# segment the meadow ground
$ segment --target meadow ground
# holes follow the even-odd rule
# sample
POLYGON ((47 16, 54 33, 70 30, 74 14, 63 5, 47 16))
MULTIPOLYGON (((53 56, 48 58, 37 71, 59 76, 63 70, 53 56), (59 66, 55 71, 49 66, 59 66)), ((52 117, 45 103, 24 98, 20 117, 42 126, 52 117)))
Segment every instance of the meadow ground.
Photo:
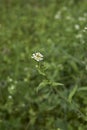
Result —
POLYGON ((0 3, 0 130, 87 130, 87 0, 1 0, 0 3), (36 57, 31 58, 32 54, 36 54, 34 53, 39 52, 43 55, 42 61, 35 61, 36 57))

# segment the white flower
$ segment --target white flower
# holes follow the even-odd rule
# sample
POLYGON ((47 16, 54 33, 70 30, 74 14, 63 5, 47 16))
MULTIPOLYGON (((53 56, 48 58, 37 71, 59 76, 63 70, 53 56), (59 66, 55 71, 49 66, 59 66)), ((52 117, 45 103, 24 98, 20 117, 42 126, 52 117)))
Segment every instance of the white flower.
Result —
POLYGON ((80 28, 80 27, 77 23, 75 26, 76 31, 77 30, 81 29, 80 28))
POLYGON ((83 28, 86 30, 87 30, 87 27, 83 28))
POLYGON ((81 21, 86 21, 86 18, 84 17, 79 17, 78 20, 81 21))
POLYGON ((77 33, 76 38, 82 38, 84 36, 82 34, 78 34, 77 33))
POLYGON ((32 54, 32 57, 31 58, 35 59, 37 62, 38 60, 38 62, 43 60, 43 55, 39 52, 32 54))
POLYGON ((12 96, 10 95, 7 97, 10 99, 12 99, 12 96))

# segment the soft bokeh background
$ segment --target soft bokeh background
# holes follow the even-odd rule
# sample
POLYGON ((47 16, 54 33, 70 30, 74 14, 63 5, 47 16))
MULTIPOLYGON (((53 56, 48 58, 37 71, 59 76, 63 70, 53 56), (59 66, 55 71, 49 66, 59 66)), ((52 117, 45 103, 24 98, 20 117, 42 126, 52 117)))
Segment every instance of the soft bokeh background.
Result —
POLYGON ((0 0, 0 130, 87 130, 87 0, 0 0), (36 62, 31 58, 31 54, 38 51, 44 55, 44 61, 47 68, 46 72, 49 79, 52 83, 51 85, 48 84, 42 75, 38 74, 35 66, 36 62), (57 82, 64 84, 63 86, 58 86, 57 82), (40 90, 38 92, 36 91, 39 86, 40 90))

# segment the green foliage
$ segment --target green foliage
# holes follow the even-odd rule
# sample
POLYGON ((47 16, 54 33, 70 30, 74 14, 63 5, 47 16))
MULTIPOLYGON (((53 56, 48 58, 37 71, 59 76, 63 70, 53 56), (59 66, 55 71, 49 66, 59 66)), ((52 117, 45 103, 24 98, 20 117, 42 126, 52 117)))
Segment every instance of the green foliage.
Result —
POLYGON ((76 92, 78 88, 77 84, 71 91, 68 98, 68 100, 71 104, 72 99, 76 92))
POLYGON ((86 46, 87 38, 87 0, 49 0, 1 0, 0 5, 0 130, 87 130, 87 67, 87 44, 86 46), (39 63, 31 59, 32 53, 40 52, 44 55, 44 60, 39 63))

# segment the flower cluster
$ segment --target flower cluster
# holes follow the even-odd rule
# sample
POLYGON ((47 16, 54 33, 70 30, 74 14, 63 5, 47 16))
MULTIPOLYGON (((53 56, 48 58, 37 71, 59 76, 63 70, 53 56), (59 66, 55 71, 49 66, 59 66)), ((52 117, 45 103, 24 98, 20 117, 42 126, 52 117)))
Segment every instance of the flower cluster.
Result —
POLYGON ((31 58, 35 59, 37 62, 38 60, 38 62, 43 60, 43 55, 39 52, 32 54, 32 57, 31 58))

